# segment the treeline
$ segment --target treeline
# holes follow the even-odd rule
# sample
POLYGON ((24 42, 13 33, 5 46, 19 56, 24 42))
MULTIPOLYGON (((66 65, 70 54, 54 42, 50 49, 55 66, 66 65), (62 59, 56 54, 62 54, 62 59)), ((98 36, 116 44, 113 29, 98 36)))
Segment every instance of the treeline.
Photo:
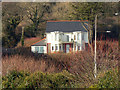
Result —
POLYGON ((67 3, 69 2, 61 3, 54 2, 50 3, 51 2, 43 3, 44 2, 38 3, 14 3, 16 2, 6 3, 4 2, 2 6, 2 10, 3 23, 2 21, 3 29, 2 38, 3 46, 8 48, 17 46, 18 41, 19 43, 21 39, 21 35, 23 35, 22 39, 29 37, 33 37, 40 36, 42 37, 45 31, 46 23, 46 21, 51 20, 89 20, 90 26, 89 30, 90 34, 90 37, 88 38, 92 39, 94 30, 94 25, 95 15, 99 13, 103 13, 98 15, 98 26, 99 30, 103 31, 107 29, 108 30, 114 31, 115 35, 112 36, 117 37, 116 34, 117 36, 118 31, 116 27, 118 27, 117 18, 118 17, 113 14, 117 12, 118 12, 119 3, 97 3, 99 2, 93 3, 95 2, 87 3, 89 2, 83 3, 79 2, 73 3, 67 3), (22 33, 22 27, 24 27, 24 36, 22 33))

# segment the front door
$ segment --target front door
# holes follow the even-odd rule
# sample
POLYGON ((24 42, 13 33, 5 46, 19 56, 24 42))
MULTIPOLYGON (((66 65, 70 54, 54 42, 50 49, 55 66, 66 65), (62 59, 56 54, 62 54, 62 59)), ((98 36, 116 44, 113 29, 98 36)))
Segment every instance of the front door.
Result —
POLYGON ((69 52, 70 45, 66 45, 66 53, 70 53, 69 52))

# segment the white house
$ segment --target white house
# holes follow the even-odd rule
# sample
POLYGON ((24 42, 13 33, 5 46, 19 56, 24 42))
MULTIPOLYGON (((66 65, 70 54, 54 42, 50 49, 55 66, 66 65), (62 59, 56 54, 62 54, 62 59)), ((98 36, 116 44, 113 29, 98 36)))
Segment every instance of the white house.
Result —
POLYGON ((67 53, 72 52, 80 51, 85 49, 85 48, 88 43, 88 22, 87 20, 83 21, 77 20, 69 20, 71 21, 66 20, 64 21, 48 21, 46 27, 46 38, 36 43, 31 46, 31 50, 32 52, 45 53, 63 52, 67 53))

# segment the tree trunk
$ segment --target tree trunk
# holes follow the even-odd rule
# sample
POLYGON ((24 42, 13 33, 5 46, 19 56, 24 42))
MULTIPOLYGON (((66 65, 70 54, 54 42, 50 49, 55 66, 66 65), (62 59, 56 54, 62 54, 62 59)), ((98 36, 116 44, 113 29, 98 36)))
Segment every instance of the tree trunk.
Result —
POLYGON ((21 45, 23 48, 24 44, 24 27, 22 27, 22 32, 21 41, 21 45))

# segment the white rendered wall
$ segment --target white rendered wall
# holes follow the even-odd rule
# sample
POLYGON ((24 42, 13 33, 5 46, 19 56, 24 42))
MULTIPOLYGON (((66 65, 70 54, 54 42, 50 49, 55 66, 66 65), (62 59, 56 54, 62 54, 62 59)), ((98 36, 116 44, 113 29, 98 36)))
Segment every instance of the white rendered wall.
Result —
POLYGON ((85 32, 84 35, 85 43, 88 43, 88 32, 85 32))
MULTIPOLYGON (((58 49, 58 50, 55 51, 59 51, 59 43, 60 44, 63 42, 67 42, 67 34, 69 37, 69 41, 70 43, 72 38, 74 41, 75 43, 76 41, 76 50, 78 50, 78 46, 80 46, 80 50, 83 50, 84 46, 85 48, 85 43, 88 43, 88 32, 74 31, 76 32, 65 33, 61 32, 54 32, 46 33, 47 41, 47 43, 51 43, 51 52, 54 52, 55 50, 55 43, 57 45, 58 49), (55 40, 55 33, 57 34, 57 40, 55 40), (84 34, 84 40, 82 40, 82 34, 84 34), (76 38, 76 40, 74 40, 74 39, 74 34, 76 38), (52 46, 54 46, 54 50, 52 50, 52 46), (79 32, 79 41, 78 39, 78 35, 77 37, 78 34, 79 32)), ((74 49, 74 46, 73 47, 74 49)))

